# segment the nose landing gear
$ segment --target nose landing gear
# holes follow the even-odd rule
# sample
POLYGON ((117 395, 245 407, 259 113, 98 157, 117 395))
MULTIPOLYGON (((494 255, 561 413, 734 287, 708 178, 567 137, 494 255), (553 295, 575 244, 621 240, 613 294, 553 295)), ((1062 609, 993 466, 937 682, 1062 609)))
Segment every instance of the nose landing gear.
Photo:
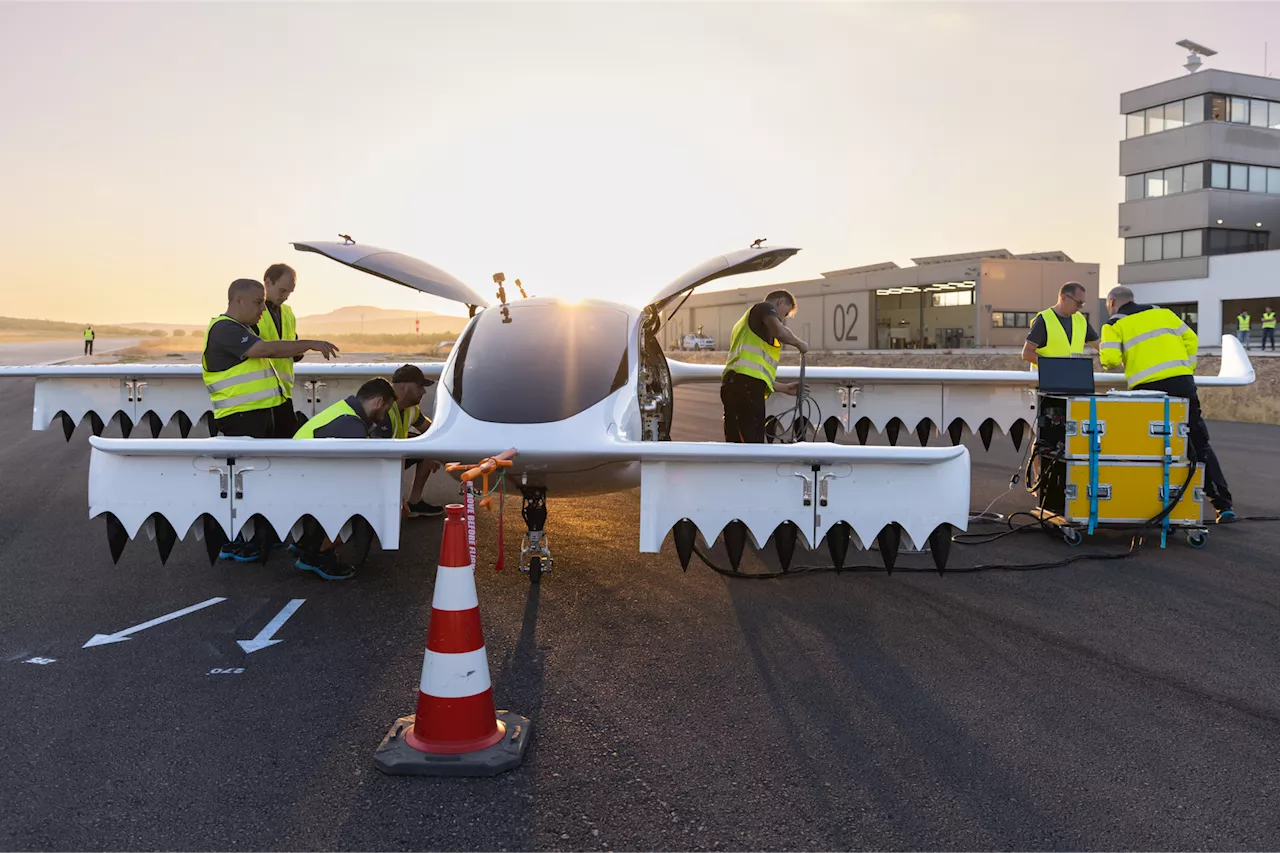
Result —
POLYGON ((527 527, 527 532, 522 542, 520 564, 520 571, 528 573, 531 583, 539 583, 543 573, 551 570, 553 562, 544 530, 547 513, 545 488, 522 487, 523 504, 521 513, 527 527))

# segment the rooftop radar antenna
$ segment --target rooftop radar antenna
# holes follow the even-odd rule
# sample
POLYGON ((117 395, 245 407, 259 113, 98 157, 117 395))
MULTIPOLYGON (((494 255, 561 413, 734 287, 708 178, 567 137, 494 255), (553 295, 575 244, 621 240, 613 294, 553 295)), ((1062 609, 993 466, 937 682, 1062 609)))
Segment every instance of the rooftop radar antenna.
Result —
POLYGON ((1185 39, 1176 43, 1176 45, 1191 51, 1184 66, 1188 73, 1193 73, 1200 69, 1202 63, 1201 54, 1206 57, 1216 55, 1217 51, 1198 44, 1188 39, 1185 39))

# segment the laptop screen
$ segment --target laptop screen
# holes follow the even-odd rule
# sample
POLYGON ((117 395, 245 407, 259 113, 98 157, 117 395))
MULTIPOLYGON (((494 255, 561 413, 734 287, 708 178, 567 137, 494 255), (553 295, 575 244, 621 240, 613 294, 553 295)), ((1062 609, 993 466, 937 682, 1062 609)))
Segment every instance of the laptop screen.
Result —
POLYGON ((1040 357, 1038 361, 1038 370, 1039 388, 1042 392, 1065 395, 1093 395, 1095 391, 1093 368, 1093 361, 1089 358, 1074 358, 1040 357))

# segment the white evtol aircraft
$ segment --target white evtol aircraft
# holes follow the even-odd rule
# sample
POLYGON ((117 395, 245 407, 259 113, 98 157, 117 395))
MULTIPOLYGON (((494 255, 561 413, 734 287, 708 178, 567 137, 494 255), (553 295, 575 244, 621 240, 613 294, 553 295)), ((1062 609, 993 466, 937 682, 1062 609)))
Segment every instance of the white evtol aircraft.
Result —
MULTIPOLYGON (((850 547, 877 547, 890 570, 901 543, 914 550, 929 548, 939 569, 945 566, 952 528, 966 529, 969 509, 969 454, 959 440, 966 426, 988 443, 996 426, 1019 441, 1035 407, 1034 374, 1016 371, 814 368, 805 372, 812 403, 830 441, 757 445, 670 441, 674 385, 690 382, 719 383, 721 366, 668 362, 658 338, 665 309, 698 286, 717 278, 773 268, 800 250, 755 245, 714 257, 661 288, 642 309, 599 300, 524 299, 491 307, 473 289, 444 271, 411 257, 348 241, 292 244, 365 272, 470 307, 471 318, 444 364, 422 365, 428 376, 440 380, 427 433, 401 441, 206 439, 91 439, 90 516, 105 515, 114 559, 144 529, 166 559, 181 530, 205 539, 211 557, 254 516, 297 537, 310 517, 333 538, 372 529, 385 549, 398 547, 403 457, 475 462, 511 447, 518 452, 506 477, 520 489, 528 532, 520 564, 535 580, 552 565, 544 529, 547 496, 589 495, 641 487, 641 551, 657 552, 672 529, 682 564, 687 564, 698 531, 709 543, 723 532, 731 562, 737 567, 748 535, 759 548, 772 537, 785 566, 798 540, 811 549, 824 541, 839 566, 850 547), (914 425, 923 446, 936 425, 950 435, 953 447, 872 447, 831 443, 839 424, 865 441, 869 426, 886 431, 895 445, 899 428, 914 425)), ((105 381, 126 382, 129 403, 152 423, 152 435, 175 414, 186 429, 208 409, 197 365, 102 366, 6 371, 37 376, 36 429, 60 418, 68 432, 87 413, 102 430, 101 404, 93 401, 105 381)), ((314 388, 383 374, 385 365, 303 365, 298 375, 317 411, 321 406, 314 388)), ((1253 369, 1234 338, 1225 338, 1222 374, 1198 379, 1201 384, 1239 385, 1253 382, 1253 369)), ((796 406, 794 398, 776 393, 770 400, 774 416, 796 406)), ((1098 384, 1123 383, 1123 377, 1099 373, 1098 384)), ((798 369, 782 367, 780 378, 797 378, 798 369)))

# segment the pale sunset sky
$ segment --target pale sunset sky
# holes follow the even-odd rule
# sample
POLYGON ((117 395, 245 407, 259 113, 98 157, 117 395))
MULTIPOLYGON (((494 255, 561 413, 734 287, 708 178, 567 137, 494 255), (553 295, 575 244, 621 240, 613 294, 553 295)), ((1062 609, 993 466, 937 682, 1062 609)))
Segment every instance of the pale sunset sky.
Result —
POLYGON ((460 313, 460 308, 292 249, 290 240, 334 240, 338 234, 429 260, 491 297, 493 272, 521 278, 531 294, 591 295, 637 303, 690 266, 759 237, 804 250, 777 270, 733 279, 734 285, 802 280, 828 270, 917 256, 996 248, 1020 252, 1058 250, 1101 265, 1100 285, 1110 287, 1122 255, 1116 217, 1124 186, 1117 172, 1121 92, 1184 74, 1183 37, 1219 50, 1204 66, 1262 74, 1264 40, 1273 36, 1269 70, 1280 68, 1280 3, 541 3, 0 3, 0 232, 5 247, 0 315, 75 321, 203 323, 224 308, 226 284, 283 260, 300 271, 294 309, 302 316, 354 304, 460 313))

